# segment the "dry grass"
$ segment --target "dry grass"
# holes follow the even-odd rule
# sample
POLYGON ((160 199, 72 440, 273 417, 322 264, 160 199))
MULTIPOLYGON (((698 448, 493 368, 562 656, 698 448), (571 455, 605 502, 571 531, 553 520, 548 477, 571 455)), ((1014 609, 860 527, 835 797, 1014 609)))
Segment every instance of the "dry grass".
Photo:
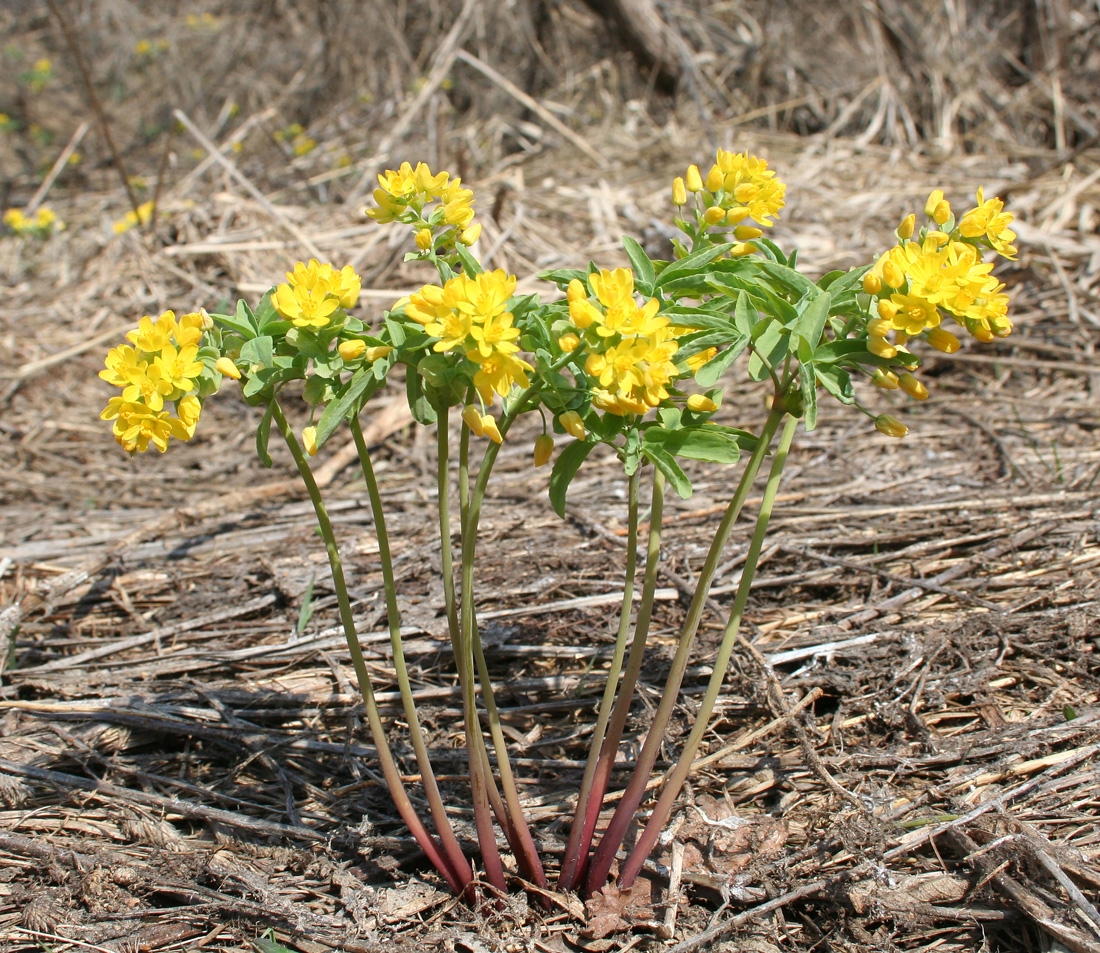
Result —
MULTIPOLYGON (((7 467, 0 491, 0 633, 12 653, 0 687, 0 947, 245 950, 268 927, 294 949, 654 949, 670 910, 655 872, 651 928, 600 943, 582 938, 569 900, 546 916, 518 901, 485 923, 450 902, 417 861, 375 776, 311 518, 284 458, 264 472, 250 452, 255 412, 226 395, 207 405, 200 438, 157 459, 125 460, 99 420, 101 351, 142 314, 255 297, 297 258, 317 252, 364 273, 364 313, 375 313, 426 277, 387 231, 357 214, 372 173, 407 157, 460 169, 477 191, 485 252, 530 291, 545 268, 618 261, 624 231, 660 247, 669 179, 720 143, 767 154, 792 198, 776 236, 818 271, 857 264, 886 245, 896 220, 939 184, 962 202, 980 185, 1006 197, 1021 219, 1021 260, 1006 270, 1018 331, 1005 342, 930 362, 931 401, 905 408, 912 436, 890 443, 832 410, 797 447, 751 608, 752 639, 802 713, 785 713, 749 651, 741 652, 663 866, 684 868, 672 949, 1026 951, 1056 939, 1068 950, 1097 950, 1098 570, 1097 480, 1100 154, 1089 85, 1097 11, 1020 3, 941 7, 879 2, 848 15, 817 4, 784 19, 772 3, 664 7, 691 54, 690 84, 673 107, 625 55, 607 53, 594 15, 581 5, 381 5, 372 30, 344 29, 352 4, 254 4, 224 11, 216 27, 188 27, 183 6, 157 14, 114 0, 83 5, 73 14, 128 170, 162 195, 155 233, 110 231, 128 205, 93 127, 46 197, 69 227, 43 243, 0 237, 3 440, 7 467), (301 157, 271 135, 297 121, 319 145, 301 157), (733 809, 747 833, 722 842, 705 823, 733 809), (164 35, 172 45, 138 70, 132 44, 164 35), (186 126, 168 135, 173 107, 218 146, 219 161, 186 126), (313 621, 297 633, 300 602, 315 578, 313 621), (471 63, 489 64, 539 108, 471 63)), ((532 816, 552 855, 584 753, 584 724, 618 586, 625 490, 609 464, 581 472, 565 523, 550 515, 522 433, 503 452, 494 505, 487 511, 481 611, 532 816)), ((436 559, 418 491, 431 457, 395 407, 374 421, 387 504, 392 514, 410 652, 441 775, 458 786, 457 701, 441 636, 436 559)), ((24 87, 0 87, 0 108, 25 126, 0 138, 10 204, 27 203, 83 117, 82 93, 55 30, 32 5, 11 4, 2 13, 25 62, 50 54, 58 79, 36 98, 24 87), (46 146, 27 131, 32 118, 54 133, 46 146)), ((665 649, 727 477, 699 468, 695 496, 667 512, 670 557, 636 732, 664 677, 665 649)), ((338 449, 325 470, 353 567, 351 585, 365 633, 380 629, 379 567, 364 495, 338 449)), ((708 618, 676 728, 682 731, 705 676, 719 618, 708 618)), ((388 705, 394 701, 385 641, 368 633, 369 660, 388 705)), ((731 423, 758 424, 759 394, 738 393, 723 408, 731 423)), ((716 599, 727 601, 745 541, 734 540, 716 599)))

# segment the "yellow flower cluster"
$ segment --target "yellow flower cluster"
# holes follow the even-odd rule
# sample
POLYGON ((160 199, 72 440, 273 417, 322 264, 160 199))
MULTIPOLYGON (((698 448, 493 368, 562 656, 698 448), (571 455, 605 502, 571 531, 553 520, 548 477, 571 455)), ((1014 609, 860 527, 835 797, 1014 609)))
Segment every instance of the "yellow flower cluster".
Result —
POLYGON ((673 358, 680 347, 667 317, 658 313, 659 303, 653 298, 639 308, 634 295, 634 276, 631 270, 621 268, 589 275, 587 288, 578 278, 571 281, 567 293, 570 317, 578 333, 566 332, 558 341, 563 350, 575 350, 583 338, 588 350, 584 371, 596 382, 591 391, 593 404, 615 415, 644 414, 669 397, 667 386, 678 374, 673 358), (589 291, 595 296, 596 302, 590 300, 589 291))
MULTIPOLYGON (((955 335, 940 326, 945 312, 977 339, 985 343, 1010 334, 1013 326, 1008 314, 1009 299, 1002 284, 992 275, 993 263, 983 260, 982 249, 991 249, 1004 258, 1015 258, 1014 234, 1008 226, 1013 219, 998 198, 987 200, 979 187, 976 207, 967 211, 957 223, 942 190, 933 190, 925 204, 925 213, 930 222, 913 241, 915 215, 906 216, 898 230, 899 243, 881 256, 864 278, 863 289, 876 300, 877 317, 867 321, 868 350, 882 359, 892 359, 912 337, 922 336, 932 347, 951 354, 961 346, 955 335)), ((874 384, 890 389, 899 387, 917 399, 925 399, 929 392, 910 374, 899 375, 881 368, 873 377, 874 384)))
POLYGON ((308 264, 300 262, 295 264, 293 271, 286 273, 287 281, 277 287, 271 299, 272 305, 279 314, 300 328, 321 328, 328 324, 337 310, 351 308, 357 303, 361 288, 361 279, 349 265, 338 271, 330 264, 311 259, 308 264))
POLYGON ((59 231, 65 229, 65 223, 59 220, 53 210, 44 206, 39 208, 33 217, 28 217, 19 209, 13 208, 6 211, 2 219, 4 224, 17 234, 31 234, 40 237, 45 237, 53 231, 59 231))
POLYGON ((113 231, 117 234, 122 234, 139 224, 144 225, 151 220, 154 209, 154 202, 150 200, 138 206, 136 210, 131 210, 124 217, 113 224, 113 231))
POLYGON ((514 315, 505 309, 516 287, 516 278, 499 269, 472 276, 461 274, 448 281, 443 286, 427 285, 411 296, 406 307, 406 314, 424 327, 427 333, 440 339, 433 346, 434 352, 443 353, 457 350, 477 366, 473 382, 483 402, 492 403, 494 393, 506 396, 514 385, 529 387, 527 372, 535 369, 516 355, 520 348, 515 342, 521 331, 513 325, 514 315))
POLYGON ((770 227, 774 224, 772 220, 784 206, 785 184, 775 178, 775 171, 769 170, 766 160, 746 153, 737 154, 719 149, 714 164, 704 178, 696 165, 689 166, 685 176, 676 178, 673 184, 673 203, 681 206, 687 203, 689 193, 696 195, 702 206, 700 224, 706 227, 733 227, 733 236, 739 244, 731 253, 736 256, 754 251, 751 240, 764 234, 759 226, 770 227))
POLYGON ((157 318, 143 317, 138 327, 127 334, 129 345, 120 345, 107 353, 105 369, 98 374, 103 380, 122 389, 121 395, 111 398, 101 415, 101 419, 114 420, 114 434, 118 443, 129 453, 146 452, 151 441, 159 452, 164 452, 171 437, 187 441, 194 435, 201 409, 201 402, 197 394, 197 380, 205 365, 198 359, 198 351, 207 320, 199 313, 183 315, 177 320, 173 311, 166 311, 157 318), (164 406, 175 401, 177 416, 172 416, 164 406))
POLYGON ((417 231, 417 244, 423 251, 431 247, 432 231, 437 228, 454 229, 453 233, 463 244, 472 245, 480 235, 480 225, 473 224, 474 212, 472 208, 473 191, 461 187, 461 178, 451 178, 448 172, 433 174, 427 165, 421 161, 414 169, 409 162, 403 162, 398 170, 389 170, 378 176, 380 187, 375 189, 373 195, 378 208, 366 208, 366 215, 380 223, 401 221, 414 226, 417 231), (440 203, 427 215, 425 209, 433 203, 440 203))

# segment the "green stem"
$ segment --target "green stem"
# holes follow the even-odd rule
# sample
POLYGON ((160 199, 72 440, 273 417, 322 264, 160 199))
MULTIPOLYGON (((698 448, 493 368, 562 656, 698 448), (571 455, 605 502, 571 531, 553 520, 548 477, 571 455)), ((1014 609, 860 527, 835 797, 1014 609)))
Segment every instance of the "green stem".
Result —
POLYGON ((622 869, 618 882, 622 889, 629 889, 655 845, 666 824, 673 805, 688 774, 703 736, 707 729, 717 698, 722 686, 747 602, 789 449, 799 422, 797 417, 789 416, 787 420, 773 461, 731 612, 703 699, 696 714, 693 728, 676 764, 666 781, 648 822, 622 869))
POLYGON ((315 479, 305 454, 277 401, 273 398, 270 403, 272 417, 291 453, 312 502, 328 557, 343 627, 385 781, 400 816, 435 868, 457 894, 461 894, 467 885, 452 867, 449 859, 424 826, 409 798, 389 746, 357 635, 349 596, 332 525, 315 479))
MULTIPOLYGON (((490 801, 491 772, 477 711, 473 669, 472 630, 465 615, 469 584, 466 578, 466 566, 462 566, 461 607, 456 616, 456 595, 450 534, 449 481, 449 408, 441 406, 437 408, 437 463, 438 511, 440 520, 441 560, 445 598, 453 650, 462 694, 467 753, 471 793, 477 835, 488 882, 502 893, 506 892, 503 868, 493 828, 490 801)), ((463 564, 466 556, 465 530, 463 526, 463 564)))
POLYGON ((472 871, 452 830, 433 770, 416 709, 404 654, 400 628, 400 618, 391 552, 382 503, 375 474, 358 416, 353 415, 348 421, 358 453, 371 507, 377 536, 384 585, 388 625, 395 670, 410 737, 437 833, 454 871, 465 884, 471 883, 473 877, 472 871))
MULTIPOLYGON (((523 874, 540 888, 546 888, 547 882, 541 860, 523 812, 508 753, 477 623, 473 600, 473 565, 476 552, 478 522, 487 483, 499 451, 498 444, 490 443, 483 458, 474 487, 471 492, 468 480, 468 460, 460 456, 460 501, 465 494, 462 516, 461 616, 464 642, 468 633, 485 702, 486 714, 495 752, 504 800, 499 806, 494 801, 494 809, 523 874)), ((501 417, 501 433, 503 437, 527 402, 530 391, 517 398, 512 412, 501 417)), ((462 431, 467 443, 459 445, 468 449, 468 429, 464 426, 462 431)), ((490 794, 498 794, 494 785, 490 794)))
POLYGON ((677 649, 667 679, 663 695, 630 779, 614 815, 593 856, 586 880, 585 892, 590 895, 603 887, 618 849, 643 797, 680 689, 692 645, 721 555, 736 520, 750 492, 758 470, 771 445, 776 430, 785 413, 777 400, 764 425, 756 446, 713 539, 697 583, 696 590, 683 624, 677 649))
MULTIPOLYGON (((573 890, 582 874, 599 809, 589 810, 594 795, 597 803, 602 803, 603 790, 594 791, 593 787, 607 742, 606 731, 618 689, 630 621, 636 575, 639 503, 640 465, 629 478, 628 495, 627 558, 624 577, 624 590, 620 610, 618 631, 593 734, 570 833, 564 855, 557 888, 565 892, 573 890)), ((654 517, 659 526, 659 514, 654 517)))

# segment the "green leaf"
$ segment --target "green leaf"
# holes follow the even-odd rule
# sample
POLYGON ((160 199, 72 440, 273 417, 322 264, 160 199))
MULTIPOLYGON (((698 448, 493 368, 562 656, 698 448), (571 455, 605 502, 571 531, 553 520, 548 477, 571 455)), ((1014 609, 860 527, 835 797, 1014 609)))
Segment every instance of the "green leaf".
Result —
POLYGON ((645 447, 655 447, 672 455, 708 462, 721 463, 736 463, 740 457, 740 448, 735 437, 719 429, 708 427, 686 427, 670 431, 656 426, 645 429, 643 438, 645 447))
POLYGON ((803 300, 801 313, 795 327, 795 333, 805 340, 811 349, 816 347, 821 338, 827 318, 829 314, 832 297, 828 292, 821 292, 811 300, 803 300))
POLYGON ((412 368, 406 374, 406 388, 408 404, 414 420, 424 425, 428 425, 436 423, 438 416, 435 410, 423 389, 423 378, 412 368))
POLYGON ((775 372, 789 352, 791 340, 788 330, 777 321, 771 320, 764 326, 765 318, 754 329, 754 349, 749 357, 748 372, 751 380, 760 381, 770 376, 769 368, 775 372))
POLYGON ((210 314, 211 318, 218 324, 233 331, 246 340, 249 340, 256 336, 256 330, 251 311, 243 300, 238 300, 236 315, 220 314, 210 314))
POLYGON ((739 335, 730 345, 705 364, 695 373, 694 378, 699 387, 707 388, 713 386, 721 376, 743 352, 749 343, 749 335, 739 335))
POLYGON ((799 369, 804 425, 807 432, 812 431, 816 426, 817 413, 816 382, 815 369, 813 363, 802 363, 799 369))
POLYGON ((842 403, 849 404, 854 403, 855 397, 850 375, 848 371, 835 364, 815 364, 815 374, 819 383, 831 394, 842 403))
POLYGON ((577 279, 583 282, 587 280, 588 272, 576 269, 560 269, 539 273, 538 278, 558 285, 559 287, 564 288, 568 285, 571 280, 577 279))
POLYGON ((251 364, 259 364, 265 367, 272 367, 274 362, 273 341, 269 335, 261 335, 245 342, 241 349, 241 358, 251 364))
POLYGON ((463 266, 464 272, 469 276, 473 277, 483 272, 484 270, 480 263, 472 255, 467 247, 460 242, 456 242, 455 249, 457 254, 463 266))
POLYGON ((378 389, 381 385, 367 365, 356 371, 338 397, 326 406, 317 425, 316 444, 319 449, 345 418, 361 406, 360 402, 378 389))
POLYGON ((257 429, 256 436, 256 449, 258 458, 265 468, 270 468, 274 465, 268 449, 273 410, 273 404, 269 403, 257 429))
POLYGON ((564 518, 567 491, 570 483, 581 465, 596 444, 585 441, 573 441, 556 459, 550 478, 549 495, 553 509, 560 517, 564 518))
POLYGON ((653 463, 665 476, 668 482, 676 491, 682 499, 688 499, 692 495, 693 489, 691 482, 670 453, 656 444, 652 444, 647 441, 642 448, 643 455, 653 463))
POLYGON ((815 284, 799 272, 783 264, 761 259, 760 268, 773 279, 794 298, 801 298, 813 292, 819 290, 815 284))
POLYGON ((629 236, 623 236, 622 242, 635 276, 635 286, 638 293, 646 297, 652 296, 656 274, 653 264, 639 243, 629 236))
POLYGON ((737 295, 734 313, 734 322, 737 329, 743 335, 748 337, 757 321, 759 314, 758 310, 753 304, 748 293, 742 290, 737 295))
POLYGON ((729 250, 733 246, 727 243, 702 248, 683 259, 669 264, 657 277, 654 283, 654 288, 664 288, 670 281, 693 274, 696 270, 712 261, 729 250))
POLYGON ((260 333, 272 333, 271 326, 283 322, 283 318, 278 313, 271 302, 271 297, 274 289, 266 293, 259 301, 255 310, 255 323, 260 333))

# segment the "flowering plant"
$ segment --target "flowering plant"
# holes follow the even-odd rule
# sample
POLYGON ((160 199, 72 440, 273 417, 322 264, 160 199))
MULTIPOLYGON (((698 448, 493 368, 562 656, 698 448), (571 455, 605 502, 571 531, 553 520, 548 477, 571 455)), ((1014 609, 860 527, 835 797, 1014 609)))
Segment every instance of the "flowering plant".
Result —
POLYGON ((564 295, 551 300, 516 293, 516 277, 483 269, 470 248, 479 238, 471 191, 449 175, 406 163, 380 177, 370 218, 410 226, 416 249, 408 256, 434 264, 440 280, 403 299, 369 326, 354 314, 361 282, 351 268, 301 261, 253 308, 241 300, 234 313, 147 316, 108 357, 101 378, 121 389, 103 412, 123 448, 132 453, 193 437, 203 402, 231 377, 248 402, 264 408, 256 449, 266 465, 272 425, 286 443, 310 495, 329 557, 342 622, 386 782, 402 818, 439 874, 458 893, 474 897, 475 872, 451 825, 419 721, 403 653, 396 585, 381 499, 359 415, 400 364, 413 419, 436 430, 438 519, 446 613, 463 703, 470 791, 484 880, 496 892, 508 887, 495 829, 501 829, 524 881, 541 891, 549 886, 543 861, 526 821, 489 677, 474 608, 475 569, 481 506, 500 446, 521 414, 539 414, 543 427, 533 446, 536 466, 550 463, 558 434, 571 438, 553 462, 550 503, 563 516, 568 486, 597 444, 614 448, 628 484, 628 527, 624 590, 618 629, 567 846, 557 863, 557 888, 590 896, 604 889, 617 853, 646 793, 724 547, 766 459, 769 472, 738 587, 695 724, 619 874, 619 887, 628 888, 658 840, 707 728, 734 647, 788 452, 798 427, 815 428, 819 400, 831 397, 867 415, 882 434, 901 438, 908 430, 898 418, 869 408, 863 381, 925 400, 917 345, 952 353, 961 342, 942 326, 945 316, 981 343, 1011 333, 1007 299, 985 253, 1013 257, 1011 216, 979 190, 976 205, 956 221, 941 191, 931 193, 920 230, 914 214, 901 221, 896 245, 869 266, 810 280, 765 232, 784 206, 785 187, 761 158, 721 151, 706 176, 694 165, 672 183, 679 239, 672 261, 653 261, 635 240, 622 239, 631 268, 560 270, 542 276, 564 295), (597 822, 641 671, 658 577, 664 492, 669 485, 684 499, 693 491, 683 460, 735 465, 746 458, 697 580, 659 705, 613 816, 597 841, 597 822), (414 808, 392 752, 359 644, 335 534, 308 461, 345 424, 357 448, 377 530, 396 677, 434 834, 414 808), (715 422, 729 371, 741 357, 748 379, 771 385, 767 417, 757 433, 715 422), (651 511, 640 594, 636 596, 642 486, 648 485, 651 511), (282 408, 297 381, 311 421, 295 433, 282 408), (460 416, 456 469, 451 467, 451 412, 460 416), (450 527, 456 498, 460 544, 455 551, 450 527))

